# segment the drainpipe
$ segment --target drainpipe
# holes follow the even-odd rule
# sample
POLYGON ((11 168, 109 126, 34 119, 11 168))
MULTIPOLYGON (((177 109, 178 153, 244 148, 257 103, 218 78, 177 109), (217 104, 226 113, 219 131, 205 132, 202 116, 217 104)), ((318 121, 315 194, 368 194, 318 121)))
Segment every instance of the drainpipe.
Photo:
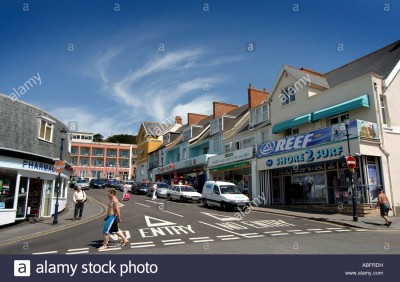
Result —
POLYGON ((392 201, 393 215, 396 216, 395 202, 394 200, 393 193, 393 189, 390 170, 390 161, 389 156, 390 158, 390 154, 385 148, 385 141, 383 128, 382 123, 382 117, 380 111, 381 107, 380 102, 380 98, 378 92, 378 87, 376 83, 374 83, 374 87, 375 101, 376 110, 379 121, 379 129, 381 133, 381 142, 379 143, 379 147, 380 149, 384 154, 387 160, 388 171, 389 179, 389 184, 391 188, 390 191, 391 199, 392 201))

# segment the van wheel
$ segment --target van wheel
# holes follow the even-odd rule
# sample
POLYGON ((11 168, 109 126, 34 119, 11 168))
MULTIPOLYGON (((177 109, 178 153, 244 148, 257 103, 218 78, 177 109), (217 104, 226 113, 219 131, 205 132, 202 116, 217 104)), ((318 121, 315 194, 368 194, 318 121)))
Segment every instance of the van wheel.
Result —
POLYGON ((208 204, 206 200, 204 200, 202 201, 203 207, 208 207, 208 204))
POLYGON ((226 210, 227 208, 225 202, 221 202, 220 206, 222 210, 226 210))

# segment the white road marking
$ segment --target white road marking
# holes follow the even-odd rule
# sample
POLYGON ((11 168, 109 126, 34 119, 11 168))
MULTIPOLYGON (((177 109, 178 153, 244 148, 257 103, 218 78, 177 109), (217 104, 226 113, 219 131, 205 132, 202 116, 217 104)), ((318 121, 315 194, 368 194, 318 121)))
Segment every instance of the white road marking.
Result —
POLYGON ((287 230, 287 232, 301 232, 303 230, 287 230))
POLYGON ((351 230, 346 229, 342 229, 340 230, 335 230, 333 231, 340 232, 350 232, 351 230))
POLYGON ((136 202, 136 204, 147 207, 152 207, 150 206, 139 203, 136 202))
POLYGON ((246 238, 256 238, 265 237, 265 235, 253 235, 249 236, 246 236, 246 238))
POLYGON ((119 207, 124 207, 125 205, 121 203, 119 203, 119 207))
POLYGON ((235 235, 221 235, 219 236, 215 236, 218 238, 232 237, 235 235))
POLYGON ((260 233, 244 233, 246 234, 242 234, 240 235, 246 236, 257 235, 260 233))
POLYGON ((164 210, 162 211, 168 213, 175 215, 179 217, 184 217, 184 216, 171 212, 164 210))
POLYGON ((367 230, 361 229, 357 229, 354 231, 361 232, 365 232, 369 230, 367 230))
POLYGON ((135 246, 131 246, 132 249, 139 248, 154 247, 157 245, 153 244, 149 244, 147 245, 141 245, 135 246))
POLYGON ((47 252, 42 252, 36 253, 32 253, 32 255, 36 255, 51 254, 58 253, 58 251, 49 251, 47 252))
POLYGON ((294 234, 298 235, 309 234, 312 232, 295 232, 294 234))
POLYGON ((328 230, 336 230, 341 229, 343 228, 334 227, 330 227, 332 228, 325 228, 328 230))
POLYGON ((141 245, 148 244, 152 244, 155 242, 151 241, 147 241, 149 242, 144 242, 130 243, 130 245, 141 245))
POLYGON ((201 221, 198 221, 199 223, 210 226, 214 228, 216 228, 224 231, 230 233, 235 234, 233 235, 243 236, 242 234, 228 230, 212 225, 201 221))
POLYGON ((195 238, 188 238, 191 240, 199 240, 206 239, 210 239, 210 237, 197 237, 195 238))
POLYGON ((268 232, 263 232, 266 234, 280 233, 283 231, 266 231, 268 232))
POLYGON ((69 249, 68 252, 73 252, 78 251, 89 250, 89 248, 80 248, 78 249, 69 249))
POLYGON ((78 254, 89 253, 88 249, 87 251, 82 251, 74 252, 70 252, 68 253, 67 251, 66 255, 71 255, 78 254))
POLYGON ((171 239, 169 240, 162 240, 163 244, 165 242, 171 242, 182 241, 182 239, 171 239))
POLYGON ((321 231, 323 229, 306 229, 309 231, 321 231))
POLYGON ((217 214, 202 212, 201 213, 211 217, 217 219, 221 221, 238 221, 239 219, 235 217, 233 217, 217 214))
POLYGON ((207 239, 203 240, 198 240, 192 241, 195 243, 196 243, 211 242, 215 240, 212 239, 207 239))
POLYGON ((330 233, 334 231, 315 231, 315 233, 319 233, 317 234, 322 233, 330 233))
POLYGON ((237 240, 242 238, 236 237, 230 237, 228 238, 224 238, 220 239, 223 241, 230 240, 237 240))
POLYGON ((103 250, 99 250, 99 252, 105 252, 110 251, 121 250, 121 247, 110 247, 108 248, 103 250))
POLYGON ((178 242, 164 243, 165 246, 171 245, 175 245, 186 244, 186 242, 181 241, 183 242, 178 242))
POLYGON ((160 204, 159 202, 155 202, 150 200, 144 200, 153 204, 161 205, 160 204))
POLYGON ((289 233, 277 233, 273 234, 269 234, 272 236, 278 236, 289 235, 289 233))
POLYGON ((176 223, 171 222, 156 218, 145 215, 145 220, 148 227, 158 227, 163 226, 176 225, 176 223), (152 221, 156 221, 159 223, 150 222, 152 221))

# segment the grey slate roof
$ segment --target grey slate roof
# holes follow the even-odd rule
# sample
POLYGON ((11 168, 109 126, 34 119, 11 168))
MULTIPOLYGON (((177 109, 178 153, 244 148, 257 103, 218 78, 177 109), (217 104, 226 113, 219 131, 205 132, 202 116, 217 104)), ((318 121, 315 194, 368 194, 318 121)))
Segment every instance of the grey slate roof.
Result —
POLYGON ((298 79, 303 79, 305 83, 308 83, 308 79, 313 84, 321 86, 325 88, 329 88, 330 86, 326 78, 321 76, 315 75, 309 72, 305 71, 286 65, 285 66, 285 70, 292 75, 298 79))
POLYGON ((345 65, 329 72, 325 74, 331 87, 338 85, 356 78, 371 72, 379 75, 386 79, 394 68, 400 59, 400 40, 397 41, 371 53, 345 65))

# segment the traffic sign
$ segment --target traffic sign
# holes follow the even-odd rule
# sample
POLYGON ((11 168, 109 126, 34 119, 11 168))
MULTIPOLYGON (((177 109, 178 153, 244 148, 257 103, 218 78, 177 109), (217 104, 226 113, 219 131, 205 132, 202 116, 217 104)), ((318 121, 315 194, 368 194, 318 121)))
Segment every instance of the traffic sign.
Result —
POLYGON ((347 165, 350 169, 354 169, 356 166, 356 159, 352 156, 348 156, 346 159, 347 165))
POLYGON ((62 161, 56 161, 54 165, 54 168, 57 173, 61 173, 63 172, 65 167, 65 163, 62 161))

